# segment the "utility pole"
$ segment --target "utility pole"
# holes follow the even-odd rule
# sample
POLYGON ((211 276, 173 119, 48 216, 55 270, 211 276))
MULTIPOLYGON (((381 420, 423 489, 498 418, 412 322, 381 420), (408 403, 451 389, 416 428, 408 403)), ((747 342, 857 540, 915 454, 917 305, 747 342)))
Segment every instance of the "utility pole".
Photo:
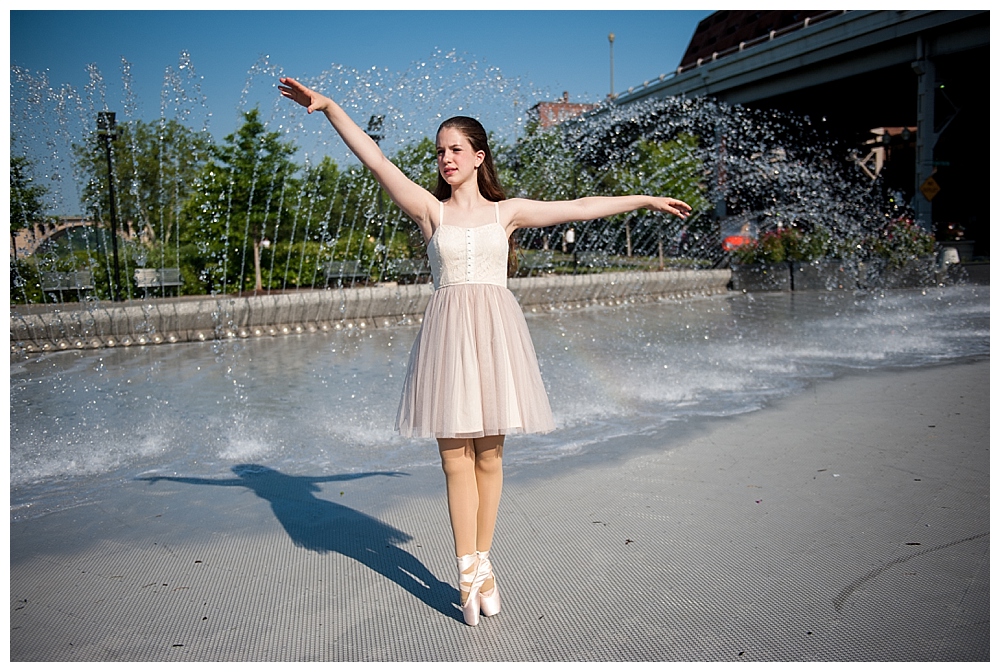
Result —
POLYGON ((112 301, 121 301, 121 288, 117 236, 117 225, 116 202, 114 186, 114 176, 112 158, 112 142, 116 134, 115 112, 102 111, 98 113, 98 133, 103 140, 105 146, 108 172, 108 187, 110 204, 111 236, 113 255, 114 278, 111 288, 112 301))
POLYGON ((609 99, 613 101, 615 97, 614 80, 614 68, 613 45, 615 37, 615 33, 609 33, 608 40, 609 38, 610 56, 610 88, 609 99))

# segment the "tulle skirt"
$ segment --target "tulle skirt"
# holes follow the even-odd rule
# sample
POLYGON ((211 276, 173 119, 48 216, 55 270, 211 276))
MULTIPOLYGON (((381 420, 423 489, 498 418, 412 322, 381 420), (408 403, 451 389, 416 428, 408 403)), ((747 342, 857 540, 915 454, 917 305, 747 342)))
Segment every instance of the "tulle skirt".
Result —
POLYGON ((526 323, 519 304, 508 289, 499 285, 470 283, 446 286, 435 291, 426 309, 422 326, 412 347, 395 429, 404 436, 447 438, 472 438, 513 433, 547 432, 554 429, 553 418, 526 323))

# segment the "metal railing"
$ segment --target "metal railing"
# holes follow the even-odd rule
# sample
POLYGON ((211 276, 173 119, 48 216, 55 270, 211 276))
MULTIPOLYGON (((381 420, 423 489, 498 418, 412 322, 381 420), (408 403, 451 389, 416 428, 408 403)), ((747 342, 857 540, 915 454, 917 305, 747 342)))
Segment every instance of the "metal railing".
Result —
POLYGON ((807 18, 802 21, 777 30, 773 30, 766 34, 738 44, 721 51, 715 52, 709 57, 703 57, 692 63, 679 65, 674 72, 660 74, 656 80, 645 80, 640 86, 631 86, 624 93, 615 94, 614 98, 646 88, 652 83, 662 82, 669 78, 675 77, 685 72, 696 69, 705 65, 734 54, 741 53, 746 50, 798 31, 808 28, 820 22, 845 14, 851 10, 832 10, 807 18))

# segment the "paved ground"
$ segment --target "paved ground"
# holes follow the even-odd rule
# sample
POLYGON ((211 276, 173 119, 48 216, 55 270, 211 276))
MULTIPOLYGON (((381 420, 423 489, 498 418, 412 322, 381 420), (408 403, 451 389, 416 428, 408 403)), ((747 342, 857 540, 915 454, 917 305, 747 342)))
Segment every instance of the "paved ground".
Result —
POLYGON ((762 411, 730 418, 679 424, 669 433, 621 438, 585 456, 508 470, 494 557, 504 601, 502 613, 471 629, 460 621, 441 473, 433 468, 402 474, 320 475, 286 475, 260 466, 237 469, 228 481, 189 479, 127 482, 103 502, 11 525, 10 652, 12 661, 587 660, 791 661, 796 660, 989 661, 989 360, 934 367, 860 374, 824 382, 762 411))

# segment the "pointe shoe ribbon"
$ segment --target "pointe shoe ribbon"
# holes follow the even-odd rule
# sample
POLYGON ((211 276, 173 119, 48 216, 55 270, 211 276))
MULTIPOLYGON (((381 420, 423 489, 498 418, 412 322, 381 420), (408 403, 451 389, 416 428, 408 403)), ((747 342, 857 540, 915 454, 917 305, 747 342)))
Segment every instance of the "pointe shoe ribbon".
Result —
POLYGON ((480 607, 483 615, 489 617, 497 614, 500 610, 500 597, 498 585, 492 569, 492 565, 489 556, 489 551, 480 552, 476 551, 480 558, 480 568, 484 576, 484 581, 492 578, 494 583, 493 587, 488 591, 479 593, 480 601, 480 607))
POLYGON ((467 597, 461 605, 464 621, 471 626, 478 625, 480 613, 481 601, 480 589, 484 581, 488 578, 488 574, 482 572, 481 556, 477 553, 457 557, 457 562, 460 575, 460 590, 467 593, 467 597))

